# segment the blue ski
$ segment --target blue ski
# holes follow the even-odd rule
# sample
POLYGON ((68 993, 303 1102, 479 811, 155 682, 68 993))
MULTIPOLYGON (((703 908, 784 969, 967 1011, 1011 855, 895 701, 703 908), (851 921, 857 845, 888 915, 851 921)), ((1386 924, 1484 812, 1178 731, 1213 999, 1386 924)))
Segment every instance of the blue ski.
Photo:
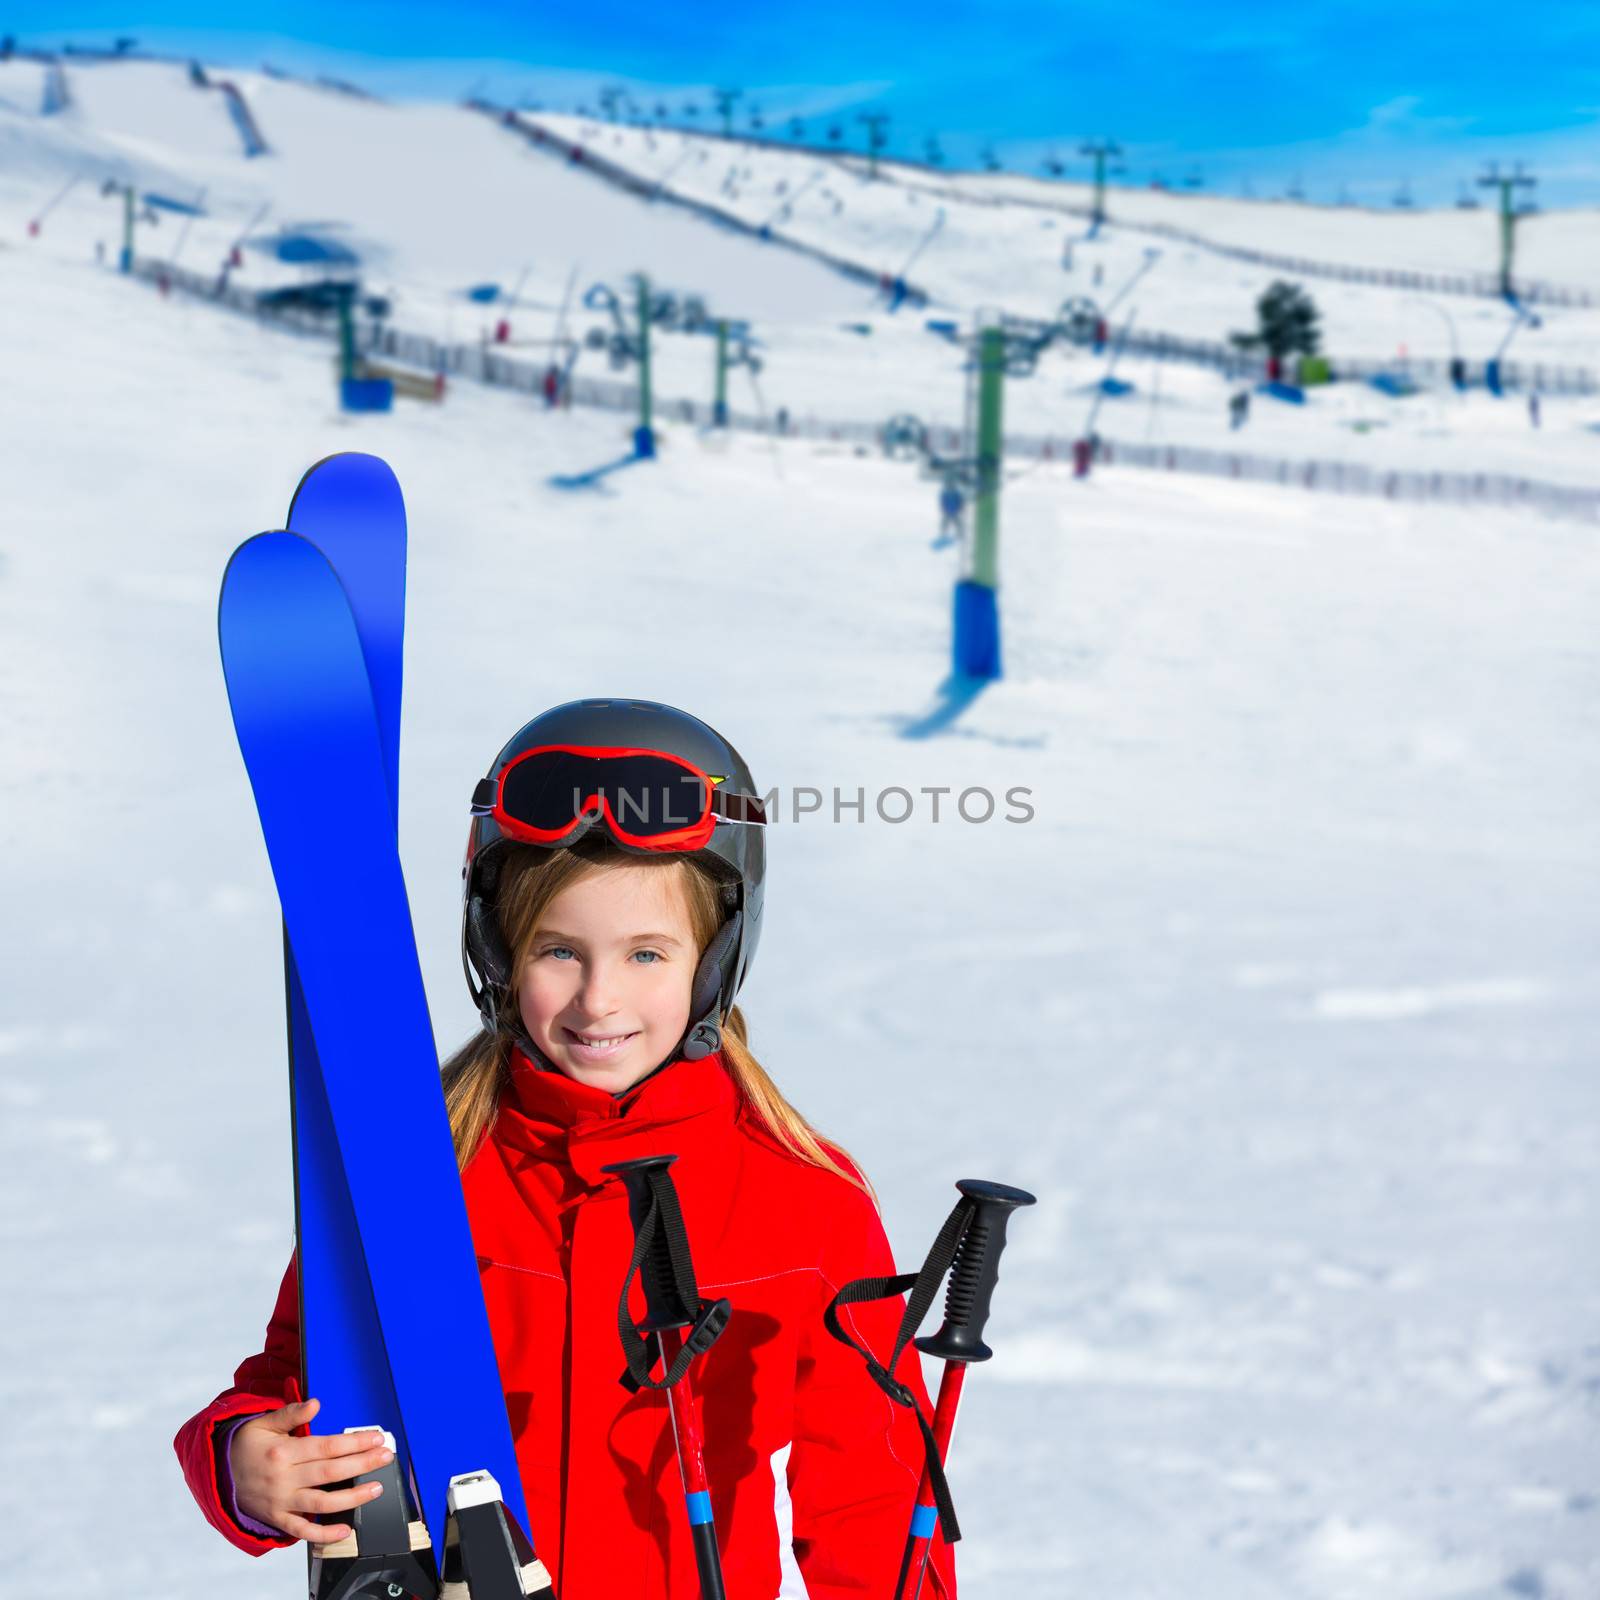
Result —
MULTIPOLYGON (((320 1398, 317 1432, 334 1433, 400 1416, 327 1099, 304 996, 286 934, 285 979, 289 1045, 302 1367, 306 1393, 320 1398)), ((406 519, 400 487, 388 465, 377 457, 351 452, 325 458, 304 474, 291 503, 287 525, 317 545, 342 581, 360 638, 383 754, 396 839, 406 560, 406 519)), ((394 1430, 402 1478, 410 1473, 410 1453, 401 1425, 394 1430)))
MULTIPOLYGON (((362 1417, 391 1428, 402 1419, 423 1519, 442 1562, 448 1509, 455 1498, 459 1525, 482 1524, 485 1507, 449 1485, 457 1473, 490 1472, 520 1536, 527 1516, 438 1075, 438 1065, 394 836, 394 796, 360 633, 337 575, 317 548, 293 533, 270 533, 248 540, 234 555, 223 581, 218 626, 230 701, 274 872, 376 1314, 398 1403, 399 1419, 362 1417)), ((472 1557, 464 1531, 462 1556, 470 1571, 472 1557)))

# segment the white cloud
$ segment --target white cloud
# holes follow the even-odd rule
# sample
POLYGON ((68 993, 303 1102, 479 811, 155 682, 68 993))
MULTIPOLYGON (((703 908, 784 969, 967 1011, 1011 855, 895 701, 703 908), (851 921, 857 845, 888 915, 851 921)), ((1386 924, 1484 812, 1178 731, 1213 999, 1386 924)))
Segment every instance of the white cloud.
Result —
POLYGON ((1423 103, 1421 96, 1408 94, 1394 97, 1370 108, 1365 122, 1345 137, 1371 137, 1377 140, 1388 138, 1411 141, 1442 135, 1462 133, 1471 128, 1478 119, 1472 116, 1452 115, 1426 115, 1420 109, 1423 103))

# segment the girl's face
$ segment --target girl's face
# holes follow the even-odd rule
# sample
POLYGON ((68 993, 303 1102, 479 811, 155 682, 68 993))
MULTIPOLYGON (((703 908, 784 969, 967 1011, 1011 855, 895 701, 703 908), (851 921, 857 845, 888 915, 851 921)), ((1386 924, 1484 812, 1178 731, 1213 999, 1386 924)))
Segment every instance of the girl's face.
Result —
POLYGON ((662 1062, 677 1043, 689 1021, 692 980, 699 956, 678 874, 640 865, 591 871, 557 895, 544 910, 518 981, 518 1005, 530 1039, 566 1076, 613 1093, 622 1092, 662 1062))

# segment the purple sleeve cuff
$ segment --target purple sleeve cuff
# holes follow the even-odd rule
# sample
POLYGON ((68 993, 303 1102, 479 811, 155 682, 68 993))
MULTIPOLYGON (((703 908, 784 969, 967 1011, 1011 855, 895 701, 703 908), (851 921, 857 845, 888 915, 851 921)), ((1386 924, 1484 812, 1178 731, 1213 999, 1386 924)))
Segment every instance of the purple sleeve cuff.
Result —
POLYGON ((234 1434, 240 1426, 253 1419, 250 1414, 233 1418, 224 1431, 219 1431, 217 1452, 219 1487, 221 1497, 235 1521, 246 1531, 259 1537, 281 1539, 288 1536, 280 1530, 259 1522, 242 1512, 238 1505, 231 1475, 231 1443, 234 1434))

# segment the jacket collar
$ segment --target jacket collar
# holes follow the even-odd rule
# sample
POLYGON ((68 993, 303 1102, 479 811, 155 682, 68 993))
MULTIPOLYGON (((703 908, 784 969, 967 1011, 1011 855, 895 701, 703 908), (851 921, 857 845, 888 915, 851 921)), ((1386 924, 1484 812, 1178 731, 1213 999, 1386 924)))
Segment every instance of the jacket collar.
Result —
POLYGON ((696 1061, 680 1059, 650 1075, 620 1097, 534 1065, 519 1048, 510 1057, 510 1081, 500 1111, 500 1130, 515 1146, 548 1160, 566 1160, 585 1182, 596 1185, 619 1181, 599 1171, 605 1164, 647 1154, 684 1152, 701 1144, 713 1128, 726 1128, 733 1120, 738 1096, 720 1051, 696 1061))

